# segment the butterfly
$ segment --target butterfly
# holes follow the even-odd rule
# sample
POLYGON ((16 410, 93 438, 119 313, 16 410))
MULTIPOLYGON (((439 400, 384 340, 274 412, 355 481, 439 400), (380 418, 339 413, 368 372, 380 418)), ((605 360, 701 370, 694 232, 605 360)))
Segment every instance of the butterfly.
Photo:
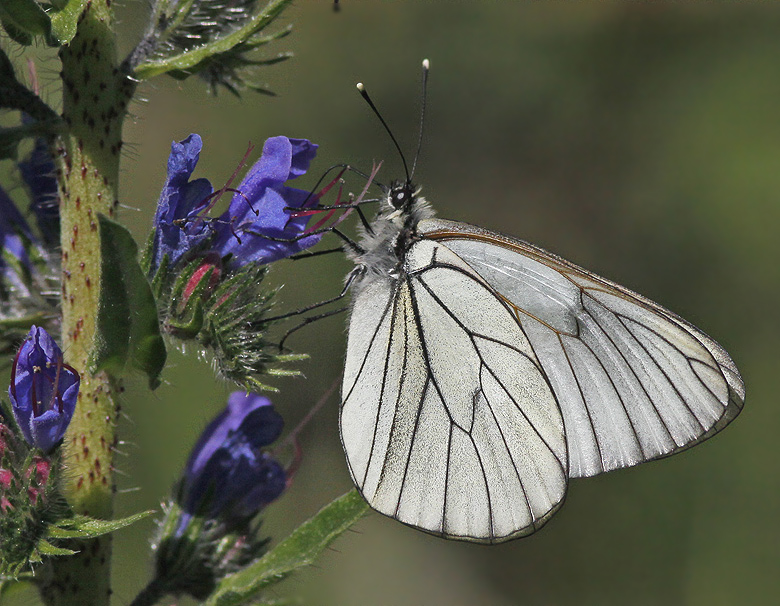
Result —
POLYGON ((340 434, 351 477, 370 507, 407 525, 446 538, 492 544, 527 535, 541 528, 564 502, 569 478, 589 477, 678 453, 709 438, 731 422, 743 408, 746 387, 735 364, 719 343, 682 318, 646 298, 525 241, 465 223, 438 219, 408 177, 389 188, 381 209, 350 256, 356 264, 340 412, 340 434))

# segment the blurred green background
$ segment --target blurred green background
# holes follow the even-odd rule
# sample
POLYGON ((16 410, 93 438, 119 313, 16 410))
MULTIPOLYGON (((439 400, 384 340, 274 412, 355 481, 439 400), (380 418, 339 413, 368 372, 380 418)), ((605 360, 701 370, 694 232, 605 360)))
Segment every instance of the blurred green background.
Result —
MULTIPOLYGON (((310 186, 329 165, 345 161, 369 171, 373 160, 385 159, 379 180, 401 177, 401 165, 384 132, 353 88, 363 80, 406 150, 414 150, 418 122, 420 61, 427 56, 432 63, 426 136, 416 178, 441 216, 474 223, 529 240, 652 298, 700 326, 727 348, 743 373, 749 395, 743 415, 720 436, 681 456, 571 484, 567 504, 544 530, 528 538, 489 548, 434 539, 373 513, 343 537, 317 564, 273 589, 275 597, 300 596, 310 605, 400 605, 775 604, 780 590, 780 485, 778 481, 780 268, 780 10, 763 4, 410 2, 342 1, 339 14, 325 1, 300 1, 286 13, 294 33, 268 52, 293 50, 295 58, 260 75, 279 96, 209 97, 200 82, 159 79, 140 88, 148 103, 135 103, 127 126, 122 191, 123 217, 141 241, 145 237, 164 176, 170 142, 198 131, 205 141, 197 174, 219 185, 229 177, 248 145, 278 134, 309 138, 321 145, 320 156, 300 187, 310 186)), ((151 395, 140 381, 128 383, 117 506, 120 514, 156 507, 175 479, 197 434, 223 403, 232 386, 213 380, 208 362, 174 352, 163 386, 151 395)), ((302 433, 304 463, 288 494, 268 509, 264 529, 278 539, 351 486, 338 437, 335 396, 302 433)), ((340 374, 345 343, 345 317, 334 317, 299 332, 290 344, 312 357, 300 366, 307 378, 279 380, 275 401, 292 428, 340 374)), ((337 254, 308 261, 277 263, 271 274, 288 309, 337 294, 350 263, 337 254)), ((149 520, 117 534, 115 604, 127 604, 149 577, 148 538, 154 523, 149 520)), ((135 41, 145 3, 131 1, 119 8, 125 52, 135 41)), ((56 100, 56 61, 39 64, 45 94, 56 100)))

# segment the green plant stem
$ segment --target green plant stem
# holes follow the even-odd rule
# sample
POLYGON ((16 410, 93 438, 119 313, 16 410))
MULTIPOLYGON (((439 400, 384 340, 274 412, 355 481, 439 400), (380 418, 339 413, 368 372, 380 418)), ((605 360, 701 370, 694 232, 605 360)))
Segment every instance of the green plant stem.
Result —
POLYGON ((152 606, 161 600, 167 593, 164 585, 160 580, 155 579, 146 586, 135 598, 131 603, 130 606, 152 606))
MULTIPOLYGON (((116 443, 115 427, 118 409, 115 397, 117 382, 104 372, 91 375, 87 370, 94 337, 98 305, 101 268, 98 213, 113 216, 117 201, 122 122, 135 86, 117 67, 111 0, 93 0, 85 5, 73 41, 61 50, 63 90, 63 117, 68 131, 55 143, 61 199, 62 303, 62 338, 66 361, 81 373, 81 386, 75 413, 64 441, 64 493, 77 513, 107 519, 111 517, 114 487, 113 470, 113 450, 116 443)), ((42 595, 49 606, 108 605, 110 598, 111 540, 108 535, 78 545, 79 555, 53 559, 53 579, 42 588, 42 595)))

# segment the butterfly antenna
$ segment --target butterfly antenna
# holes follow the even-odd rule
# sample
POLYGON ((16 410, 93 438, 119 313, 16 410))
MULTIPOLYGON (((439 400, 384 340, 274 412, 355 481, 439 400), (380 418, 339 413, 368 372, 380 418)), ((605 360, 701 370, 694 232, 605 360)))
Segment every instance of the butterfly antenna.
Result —
POLYGON ((365 89, 363 83, 358 83, 357 88, 361 95, 368 104, 383 126, 390 137, 398 152, 403 164, 407 182, 410 182, 410 175, 405 157, 394 135, 379 111, 376 107, 365 89))
POLYGON ((430 63, 428 59, 424 59, 422 63, 423 72, 422 75, 422 102, 420 116, 420 124, 417 148, 414 156, 411 174, 411 178, 413 178, 416 170, 416 166, 420 155, 422 145, 425 120, 425 113, 427 102, 427 94, 428 76, 430 67, 430 63))

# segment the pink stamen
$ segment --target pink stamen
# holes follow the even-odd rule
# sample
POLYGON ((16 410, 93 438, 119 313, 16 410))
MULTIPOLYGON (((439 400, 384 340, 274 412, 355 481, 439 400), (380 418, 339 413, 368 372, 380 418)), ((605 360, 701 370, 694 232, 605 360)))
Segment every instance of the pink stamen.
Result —
MULTIPOLYGON (((246 164, 249 157, 255 146, 250 142, 246 151, 243 157, 236 167, 232 175, 221 188, 213 192, 203 200, 209 204, 193 219, 189 218, 176 219, 172 222, 180 227, 190 221, 206 221, 212 219, 205 216, 214 208, 221 198, 224 193, 229 192, 239 195, 244 198, 252 211, 258 216, 260 212, 253 207, 251 202, 245 194, 241 191, 230 186, 246 164)), ((232 233, 237 236, 231 225, 232 233)))
MULTIPOLYGON (((330 229, 333 229, 346 219, 357 206, 361 203, 373 181, 381 166, 381 162, 378 164, 373 164, 372 171, 363 190, 353 203, 349 204, 340 204, 338 201, 340 199, 341 189, 339 191, 339 197, 337 198, 337 205, 339 204, 348 210, 346 211, 331 224, 330 229)), ((335 209, 331 209, 331 213, 335 212, 335 209)))
POLYGON ((340 180, 347 168, 348 167, 344 167, 329 184, 324 187, 317 195, 319 197, 326 195, 333 186, 340 180))
POLYGON ((28 73, 30 78, 31 86, 32 91, 37 95, 39 94, 39 84, 36 67, 35 63, 32 58, 28 58, 27 61, 28 73))
MULTIPOLYGON (((345 166, 334 178, 333 180, 317 193, 312 195, 304 204, 306 206, 312 205, 319 202, 341 178, 346 170, 345 166)), ((328 212, 326 218, 317 225, 321 225, 325 221, 332 216, 335 211, 326 209, 309 209, 305 210, 290 211, 290 218, 285 226, 285 230, 292 219, 305 216, 310 216, 319 213, 328 212)), ((337 199, 336 205, 340 204, 339 200, 343 186, 339 189, 339 196, 337 199)), ((303 233, 305 234, 317 228, 308 228, 303 233)))
POLYGON ((301 217, 310 216, 324 212, 325 209, 313 209, 309 210, 305 210, 295 211, 290 213, 291 218, 297 218, 301 217))
MULTIPOLYGON (((346 210, 330 225, 330 229, 333 229, 346 219, 363 200, 376 175, 380 170, 382 163, 373 163, 371 172, 364 188, 353 203, 342 202, 343 184, 339 189, 336 202, 333 206, 340 206, 346 210)), ((291 218, 310 216, 322 212, 326 213, 325 217, 303 231, 304 235, 320 230, 335 213, 337 209, 333 208, 329 209, 312 209, 295 211, 291 213, 291 218)), ((347 170, 345 166, 332 181, 312 198, 319 200, 340 180, 343 174, 347 170)))
MULTIPOLYGON (((328 211, 324 217, 308 228, 302 233, 306 234, 315 231, 324 225, 335 213, 337 209, 332 209, 328 211)), ((343 191, 343 185, 339 187, 339 189, 335 204, 336 206, 341 205, 341 199, 343 191)))
POLYGON ((303 453, 298 439, 298 435, 303 428, 310 422, 313 417, 326 403, 341 382, 341 377, 338 377, 313 407, 308 412, 298 424, 270 453, 273 457, 278 459, 281 451, 291 445, 294 449, 293 460, 285 470, 287 477, 287 486, 289 487, 292 478, 298 470, 301 464, 303 453))
POLYGON ((293 440, 294 453, 293 460, 285 470, 286 480, 286 488, 289 488, 292 483, 292 481, 300 468, 303 457, 303 451, 297 436, 293 440))

